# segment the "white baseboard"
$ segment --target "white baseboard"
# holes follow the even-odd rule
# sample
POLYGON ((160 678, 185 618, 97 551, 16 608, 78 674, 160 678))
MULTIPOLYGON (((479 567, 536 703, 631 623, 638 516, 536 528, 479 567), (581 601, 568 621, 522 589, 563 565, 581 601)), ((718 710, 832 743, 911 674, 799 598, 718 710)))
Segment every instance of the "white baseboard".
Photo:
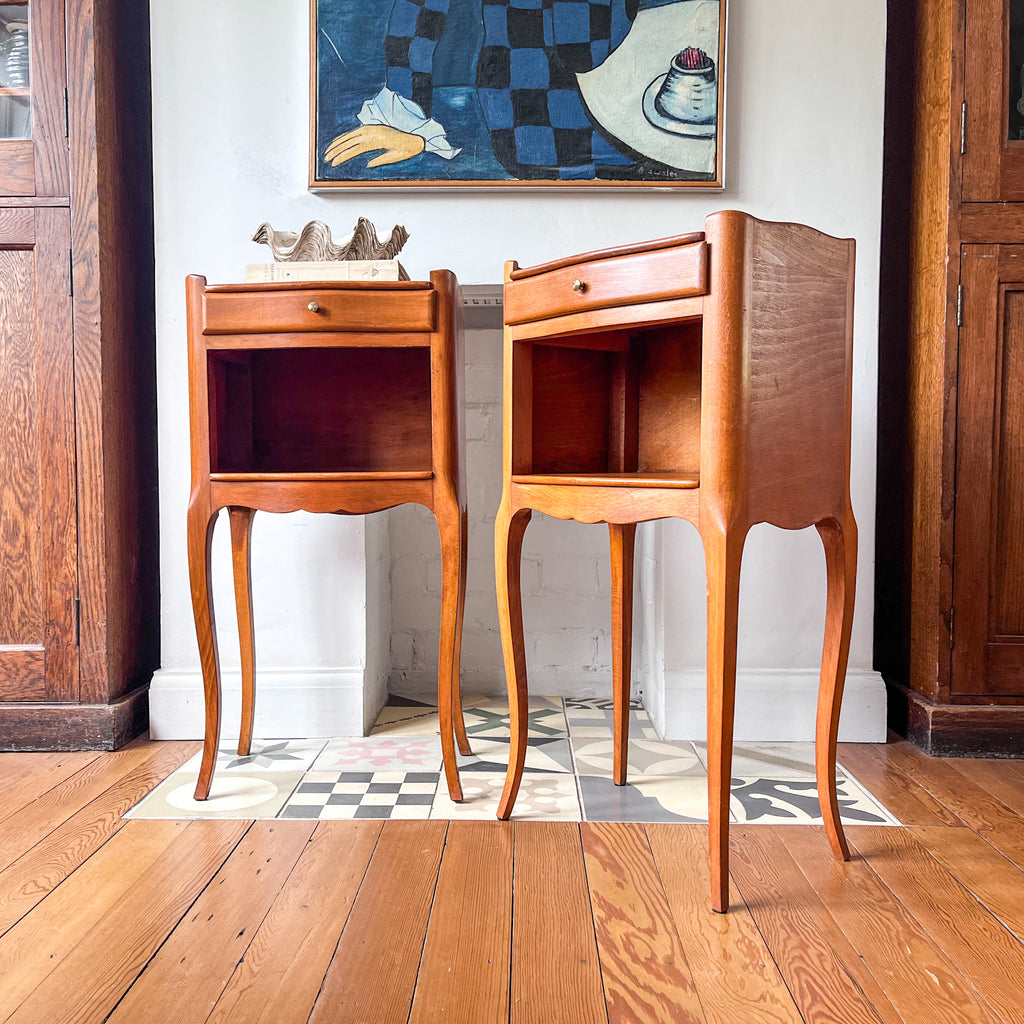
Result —
MULTIPOLYGON (((612 694, 610 673, 581 672, 579 668, 546 668, 528 672, 529 694, 540 696, 610 699, 612 694)), ((389 691, 430 701, 436 700, 437 676, 435 670, 392 670, 389 685, 389 691)), ((501 697, 508 696, 503 670, 463 668, 460 675, 462 694, 501 697)))
MULTIPOLYGON (((819 678, 818 670, 764 670, 737 673, 734 739, 743 742, 813 741, 819 678)), ((707 732, 706 711, 706 675, 703 669, 680 672, 666 672, 662 722, 656 709, 651 708, 654 724, 664 738, 670 740, 705 740, 707 732)), ((847 675, 838 739, 844 742, 884 742, 886 738, 886 690, 880 674, 870 671, 849 671, 847 675)))
MULTIPOLYGON (((361 668, 259 670, 254 733, 261 738, 313 738, 363 735, 364 673, 361 668)), ((738 673, 734 739, 741 742, 808 741, 813 739, 819 673, 813 670, 764 670, 738 673)), ((204 702, 200 671, 158 670, 150 687, 150 734, 155 740, 202 739, 204 729, 204 702)), ((644 701, 661 736, 671 740, 704 740, 706 736, 706 678, 703 668, 690 671, 666 673, 662 704, 654 692, 644 692, 644 701)), ((879 673, 853 670, 847 676, 840 727, 841 742, 883 742, 886 737, 886 691, 879 673)), ((530 691, 538 695, 611 697, 610 681, 569 672, 539 670, 530 681, 530 691)), ((222 734, 227 739, 237 735, 240 712, 240 673, 224 671, 222 734)), ((437 681, 430 671, 393 674, 390 688, 409 694, 422 693, 429 700, 437 681)), ((504 694, 504 680, 469 671, 463 675, 463 692, 504 694)))
MULTIPOLYGON (((362 668, 323 668, 319 669, 261 669, 257 671, 254 734, 261 738, 309 738, 363 736, 364 672, 362 668)), ((202 679, 200 671, 158 670, 154 675, 150 690, 150 736, 156 740, 203 739, 205 717, 202 679)), ((241 672, 222 672, 222 738, 237 738, 240 718, 241 672)))

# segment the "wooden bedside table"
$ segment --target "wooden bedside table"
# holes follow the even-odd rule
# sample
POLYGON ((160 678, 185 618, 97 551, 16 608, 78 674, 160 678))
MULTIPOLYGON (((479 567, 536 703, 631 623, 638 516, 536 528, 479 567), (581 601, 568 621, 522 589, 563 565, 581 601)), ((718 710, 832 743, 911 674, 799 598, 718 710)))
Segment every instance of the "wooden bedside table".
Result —
POLYGON ((512 726, 509 770, 497 816, 510 816, 523 770, 529 721, 519 573, 523 535, 533 509, 563 519, 609 523, 611 550, 615 783, 625 784, 635 523, 667 517, 687 518, 701 533, 707 562, 709 817, 712 905, 721 912, 728 907, 728 833, 740 564, 746 532, 761 521, 789 529, 816 526, 824 542, 828 584, 826 622, 816 733, 816 772, 824 822, 835 854, 848 859, 835 790, 835 750, 853 613, 857 535, 849 495, 854 244, 799 225, 762 222, 737 211, 709 216, 703 232, 585 254, 530 268, 506 264, 505 290, 503 494, 495 526, 496 581, 512 726))
POLYGON ((460 648, 465 596, 467 531, 461 306, 457 281, 451 271, 433 271, 428 282, 370 282, 207 285, 204 277, 187 277, 192 485, 187 521, 191 592, 204 681, 206 720, 202 765, 194 796, 207 799, 214 770, 221 722, 220 674, 211 594, 210 549, 218 510, 229 508, 242 672, 242 717, 238 753, 248 754, 253 729, 254 663, 250 568, 250 533, 254 511, 366 514, 409 502, 421 503, 435 514, 440 536, 443 574, 438 699, 444 768, 451 799, 462 800, 453 739, 469 754, 459 691, 460 648))

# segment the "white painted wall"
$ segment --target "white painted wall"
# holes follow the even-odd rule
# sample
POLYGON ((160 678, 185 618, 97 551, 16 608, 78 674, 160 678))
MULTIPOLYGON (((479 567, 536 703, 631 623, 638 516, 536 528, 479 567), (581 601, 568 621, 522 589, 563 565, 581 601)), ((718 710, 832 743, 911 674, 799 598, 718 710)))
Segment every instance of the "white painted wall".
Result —
MULTIPOLYGON (((885 15, 885 0, 730 0, 727 118, 727 188, 724 193, 353 193, 314 195, 307 191, 308 0, 152 0, 152 24, 159 379, 163 667, 154 680, 152 716, 156 735, 199 735, 201 699, 185 562, 184 513, 189 487, 183 277, 204 272, 211 281, 238 280, 247 261, 262 258, 248 238, 261 220, 286 228, 323 218, 340 233, 365 214, 383 229, 402 222, 412 234, 402 259, 414 277, 447 266, 465 283, 499 282, 505 258, 526 265, 570 253, 700 228, 706 213, 731 206, 771 219, 799 220, 858 241, 854 408, 853 500, 861 531, 858 597, 844 725, 847 737, 884 737, 884 693, 870 667, 872 626, 876 345, 885 15)), ((429 686, 436 657, 438 541, 432 522, 414 509, 391 512, 387 540, 355 518, 257 516, 253 556, 261 706, 257 732, 357 733, 379 695, 383 636, 391 632, 392 685, 429 686), (391 625, 378 581, 390 545, 391 625), (358 689, 365 673, 374 677, 365 700, 358 689)), ((824 607, 824 561, 814 531, 789 534, 758 527, 747 542, 741 597, 739 737, 800 737, 808 734, 824 607)), ((610 678, 606 530, 542 519, 528 529, 524 564, 528 647, 534 691, 605 692, 610 678)), ((672 735, 700 735, 703 720, 704 573, 700 544, 686 523, 641 528, 636 680, 659 724, 672 735)), ((503 685, 490 566, 491 529, 498 492, 498 331, 469 336, 470 595, 464 644, 465 688, 498 691, 503 685)), ((215 553, 224 664, 237 667, 225 525, 215 553)))

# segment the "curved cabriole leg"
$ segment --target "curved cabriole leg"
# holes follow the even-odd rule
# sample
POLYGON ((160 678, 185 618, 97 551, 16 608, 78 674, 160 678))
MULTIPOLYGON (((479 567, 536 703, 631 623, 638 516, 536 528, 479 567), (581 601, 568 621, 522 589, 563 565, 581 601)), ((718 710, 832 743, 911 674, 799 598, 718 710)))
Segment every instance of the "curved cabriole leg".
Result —
POLYGON ((240 651, 242 691, 241 696, 241 719, 237 751, 240 756, 247 756, 250 752, 253 728, 255 694, 254 687, 254 640, 251 583, 251 567, 250 544, 252 522, 256 510, 232 505, 229 510, 235 599, 240 651))
POLYGON ((854 605, 857 554, 857 529, 852 510, 848 507, 841 522, 832 518, 816 524, 825 550, 827 577, 827 600, 825 632, 818 699, 815 752, 817 786, 823 819, 832 849, 839 859, 848 860, 850 856, 840 817, 836 789, 836 746, 851 634, 854 605))
POLYGON ((438 668, 438 693, 439 721, 444 769, 450 798, 458 803, 463 797, 458 771, 454 741, 453 698, 458 691, 455 676, 458 660, 457 654, 460 604, 459 597, 462 568, 461 510, 457 507, 442 506, 435 510, 441 545, 442 575, 442 600, 438 668))
POLYGON ((729 809, 735 693, 739 583, 744 534, 735 529, 731 532, 710 532, 703 535, 707 576, 707 650, 708 780, 711 909, 721 913, 728 911, 729 891, 729 809))
POLYGON ((187 542, 191 595, 204 685, 205 705, 205 728, 202 761, 194 796, 196 800, 204 800, 208 797, 214 771, 220 733, 221 705, 220 675, 211 582, 211 548, 217 513, 204 504, 193 500, 189 506, 187 517, 187 542))
POLYGON ((510 745, 508 770, 497 813, 498 819, 509 819, 518 791, 525 763, 528 734, 528 699, 520 579, 520 569, 523 537, 531 516, 530 509, 520 509, 513 514, 504 500, 497 514, 495 529, 495 566, 498 612, 510 709, 510 745))
POLYGON ((611 562, 612 642, 614 730, 613 784, 621 786, 626 784, 628 752, 629 706, 631 672, 632 609, 633 589, 634 545, 636 524, 609 524, 611 562))
POLYGON ((466 732, 462 703, 460 671, 461 663, 461 650, 465 604, 468 557, 468 512, 464 507, 460 514, 460 554, 454 664, 452 683, 454 728, 456 741, 461 754, 466 756, 472 753, 466 732))

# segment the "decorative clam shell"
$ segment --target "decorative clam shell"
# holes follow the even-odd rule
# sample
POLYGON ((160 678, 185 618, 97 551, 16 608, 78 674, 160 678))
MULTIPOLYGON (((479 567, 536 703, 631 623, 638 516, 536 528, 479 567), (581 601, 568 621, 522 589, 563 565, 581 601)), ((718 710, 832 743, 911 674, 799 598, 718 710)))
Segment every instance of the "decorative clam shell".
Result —
POLYGON ((331 236, 331 228, 322 221, 312 221, 306 224, 298 234, 288 231, 275 231, 269 223, 261 224, 251 240, 270 246, 276 262, 367 260, 394 260, 410 236, 404 226, 395 225, 387 242, 381 242, 372 223, 365 218, 359 217, 351 236, 341 244, 334 243, 331 236))

